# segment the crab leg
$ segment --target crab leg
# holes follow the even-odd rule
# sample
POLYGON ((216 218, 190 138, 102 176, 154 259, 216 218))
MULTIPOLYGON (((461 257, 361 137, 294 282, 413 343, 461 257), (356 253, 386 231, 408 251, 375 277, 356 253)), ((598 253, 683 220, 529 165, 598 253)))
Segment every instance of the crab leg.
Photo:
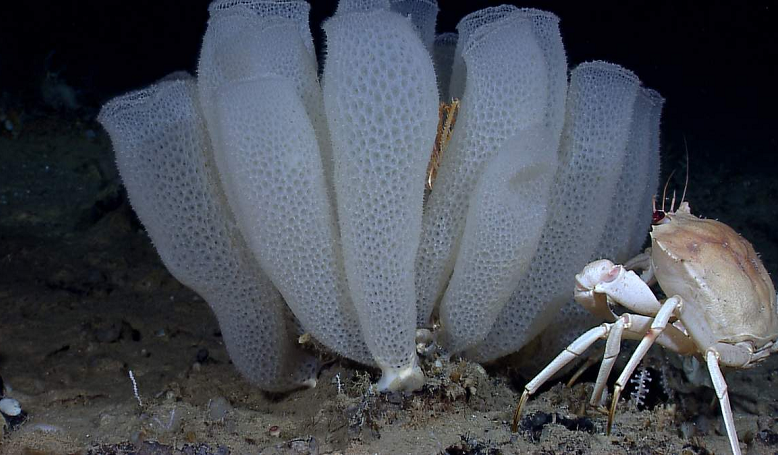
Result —
POLYGON ((607 384, 607 380, 620 351, 623 330, 631 325, 629 315, 622 315, 616 322, 612 324, 611 330, 607 340, 602 362, 598 374, 590 401, 590 405, 594 406, 599 403, 603 392, 607 384))
MULTIPOLYGON (((673 324, 669 324, 657 339, 656 343, 672 351, 682 355, 691 355, 696 352, 696 347, 690 338, 681 330, 673 324)), ((641 340, 655 318, 631 313, 624 313, 621 317, 628 316, 630 321, 625 327, 626 331, 623 338, 628 339, 641 340)), ((593 365, 598 362, 599 358, 604 356, 604 350, 600 349, 601 352, 592 353, 587 359, 576 371, 568 381, 566 385, 569 389, 575 384, 581 375, 593 365)), ((592 405, 596 401, 593 396, 592 405)))
POLYGON ((587 331, 575 340, 537 375, 526 385, 514 414, 511 428, 514 433, 518 431, 518 424, 522 409, 530 395, 534 394, 544 383, 570 362, 576 359, 592 345, 597 340, 606 338, 616 323, 605 323, 587 331))
MULTIPOLYGON (((595 384, 594 390, 589 404, 595 406, 600 403, 602 394, 613 366, 618 356, 622 339, 631 339, 642 340, 654 321, 654 318, 637 314, 625 313, 615 322, 607 340, 602 362, 595 384), (620 321, 624 323, 619 325, 620 321)), ((691 340, 671 324, 666 326, 664 330, 656 339, 657 343, 678 353, 685 354, 694 352, 695 347, 691 340)))
POLYGON ((653 321, 650 328, 643 338, 631 357, 627 365, 617 380, 614 390, 606 429, 606 433, 610 434, 617 403, 621 393, 628 380, 653 343, 666 328, 671 317, 675 315, 682 303, 681 297, 673 296, 665 301, 653 321))
POLYGON ((741 453, 733 416, 728 395, 728 387, 719 365, 719 353, 714 349, 709 349, 706 353, 706 360, 710 376, 719 401, 722 415, 725 425, 731 448, 734 455, 740 455, 741 453))
POLYGON ((618 356, 622 338, 640 339, 653 319, 644 316, 631 314, 624 314, 612 323, 605 323, 589 330, 575 340, 534 378, 526 384, 525 389, 516 408, 512 425, 512 431, 516 433, 522 409, 530 395, 534 394, 542 385, 568 364, 577 359, 593 344, 598 340, 607 338, 603 359, 595 385, 590 404, 596 405, 599 400, 606 385, 608 377, 618 356))

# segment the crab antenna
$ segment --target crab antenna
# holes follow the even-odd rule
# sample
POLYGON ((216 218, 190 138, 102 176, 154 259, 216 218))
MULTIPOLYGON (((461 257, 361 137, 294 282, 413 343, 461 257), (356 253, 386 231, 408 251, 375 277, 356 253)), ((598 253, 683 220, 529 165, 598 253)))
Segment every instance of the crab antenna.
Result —
POLYGON ((661 209, 663 213, 666 213, 664 209, 666 199, 666 195, 667 189, 671 179, 674 174, 675 170, 673 170, 669 176, 665 184, 663 189, 662 204, 662 209, 661 209))
POLYGON ((673 196, 672 196, 670 212, 674 212, 675 210, 676 193, 675 189, 673 192, 673 196))
POLYGON ((688 146, 685 135, 683 135, 684 142, 686 155, 686 174, 684 188, 681 199, 681 203, 683 203, 685 198, 686 191, 688 186, 689 176, 689 155, 688 146))

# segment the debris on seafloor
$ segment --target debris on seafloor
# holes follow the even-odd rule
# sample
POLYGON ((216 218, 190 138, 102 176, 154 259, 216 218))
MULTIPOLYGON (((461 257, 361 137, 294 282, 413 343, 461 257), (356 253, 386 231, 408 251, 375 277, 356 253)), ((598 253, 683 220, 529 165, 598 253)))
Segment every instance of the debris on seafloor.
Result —
POLYGON ((501 455, 502 451, 489 441, 481 441, 473 435, 468 434, 460 435, 461 442, 447 447, 443 453, 446 455, 501 455))
POLYGON ((571 431, 582 431, 593 434, 595 430, 594 422, 589 417, 576 417, 572 418, 566 417, 558 413, 549 413, 538 411, 537 412, 527 415, 521 420, 520 429, 529 435, 532 441, 539 441, 543 428, 549 424, 556 424, 561 425, 571 431))

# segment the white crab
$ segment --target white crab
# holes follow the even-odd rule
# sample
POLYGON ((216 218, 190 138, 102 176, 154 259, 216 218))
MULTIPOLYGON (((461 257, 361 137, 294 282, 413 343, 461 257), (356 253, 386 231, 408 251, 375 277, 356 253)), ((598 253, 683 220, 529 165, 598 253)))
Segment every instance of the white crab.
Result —
POLYGON ((677 211, 661 212, 651 231, 651 248, 622 267, 604 259, 590 263, 576 276, 575 301, 608 322, 589 330, 574 341, 526 386, 514 416, 514 432, 523 406, 531 394, 563 367, 578 357, 598 339, 607 339, 604 357, 590 403, 595 406, 600 401, 608 377, 618 354, 622 338, 642 340, 615 384, 607 428, 609 433, 620 393, 651 345, 655 342, 678 353, 704 357, 719 401, 733 454, 741 454, 724 378, 720 366, 748 369, 778 350, 778 310, 774 285, 751 244, 728 226, 718 221, 698 218, 691 214, 688 203, 682 202, 677 211), (668 298, 663 302, 658 301, 649 287, 656 279, 668 298), (617 316, 612 310, 617 303, 629 311, 617 316), (640 269, 645 272, 641 278, 629 269, 640 269))

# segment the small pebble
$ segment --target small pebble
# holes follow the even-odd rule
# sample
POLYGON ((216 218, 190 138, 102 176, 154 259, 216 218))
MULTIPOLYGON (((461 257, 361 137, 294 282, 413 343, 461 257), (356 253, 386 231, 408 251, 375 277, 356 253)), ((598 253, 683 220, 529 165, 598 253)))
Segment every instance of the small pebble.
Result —
POLYGON ((111 343, 115 342, 119 340, 121 336, 121 331, 122 327, 120 323, 114 322, 109 325, 105 327, 100 328, 95 331, 96 338, 98 342, 105 343, 111 343))
POLYGON ((693 422, 689 421, 684 421, 680 426, 680 434, 684 439, 689 440, 693 437, 697 435, 697 430, 696 426, 693 422))
POLYGON ((54 425, 47 424, 41 423, 36 424, 26 427, 26 432, 38 432, 48 434, 62 433, 65 431, 61 427, 54 425))
POLYGON ((275 437, 280 437, 281 431, 279 426, 275 425, 274 425, 269 428, 269 432, 270 436, 275 437))
POLYGON ((0 412, 8 416, 18 416, 21 412, 21 407, 18 401, 12 398, 4 398, 0 400, 0 412))
MULTIPOLYGON (((710 422, 704 415, 700 415, 693 419, 693 423, 696 427, 696 431, 704 435, 708 434, 710 430, 710 422)), ((723 419, 722 422, 723 424, 723 419)))
POLYGON ((395 404, 399 405, 403 403, 403 397, 402 393, 398 392, 391 392, 393 393, 388 393, 386 396, 387 401, 393 404, 395 404))
POLYGON ((224 419, 227 415, 232 409, 232 407, 228 401, 223 397, 216 397, 210 401, 209 406, 209 416, 211 420, 219 420, 224 419))

